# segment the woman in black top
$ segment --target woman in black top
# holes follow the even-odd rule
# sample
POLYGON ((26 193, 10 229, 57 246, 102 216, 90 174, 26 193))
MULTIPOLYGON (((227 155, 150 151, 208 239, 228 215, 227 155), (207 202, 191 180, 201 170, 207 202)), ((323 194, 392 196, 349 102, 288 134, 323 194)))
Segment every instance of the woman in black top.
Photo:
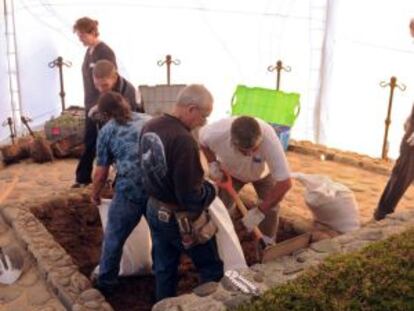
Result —
POLYGON ((74 32, 78 35, 79 39, 87 48, 82 66, 82 72, 84 91, 85 123, 85 135, 84 139, 85 149, 79 161, 76 171, 76 183, 71 187, 83 187, 91 183, 91 177, 96 150, 97 126, 95 122, 87 116, 91 107, 95 105, 100 94, 94 85, 92 73, 93 68, 96 62, 103 59, 110 60, 116 67, 116 58, 114 53, 111 48, 99 39, 98 22, 88 17, 82 17, 76 21, 73 27, 74 32))

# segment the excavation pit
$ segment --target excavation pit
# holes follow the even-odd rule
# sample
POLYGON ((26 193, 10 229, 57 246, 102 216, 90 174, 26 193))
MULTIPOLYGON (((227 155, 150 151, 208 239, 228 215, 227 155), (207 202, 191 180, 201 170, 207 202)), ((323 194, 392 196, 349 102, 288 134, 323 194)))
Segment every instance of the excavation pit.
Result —
MULTIPOLYGON (((98 210, 90 201, 89 196, 85 194, 56 199, 31 208, 31 211, 50 233, 57 243, 61 245, 70 256, 80 272, 88 278, 99 261, 103 234, 101 222, 98 210)), ((120 277, 120 285, 113 294, 105 298, 115 310, 150 310, 154 303, 155 280, 151 274, 147 276, 136 276, 120 277)), ((240 215, 234 215, 235 228, 240 240, 248 265, 252 265, 261 261, 257 251, 257 243, 252 235, 246 231, 241 221, 240 215)), ((184 255, 181 259, 179 273, 178 296, 190 292, 199 284, 197 274, 189 258, 184 255)), ((280 222, 277 242, 286 241, 299 235, 290 224, 281 217, 280 222)))

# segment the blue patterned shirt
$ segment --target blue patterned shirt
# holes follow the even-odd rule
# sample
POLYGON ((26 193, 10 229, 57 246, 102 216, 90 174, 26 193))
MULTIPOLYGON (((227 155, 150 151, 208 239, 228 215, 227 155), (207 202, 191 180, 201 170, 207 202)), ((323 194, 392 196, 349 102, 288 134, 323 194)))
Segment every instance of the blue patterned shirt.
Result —
POLYGON ((142 200, 146 200, 147 196, 142 183, 142 178, 139 154, 139 142, 142 128, 145 122, 150 119, 149 115, 132 112, 132 120, 123 125, 119 124, 113 119, 106 123, 104 127, 99 131, 97 142, 97 165, 107 167, 115 163, 117 171, 115 190, 117 192, 122 192, 128 199, 137 203, 142 203, 142 200))

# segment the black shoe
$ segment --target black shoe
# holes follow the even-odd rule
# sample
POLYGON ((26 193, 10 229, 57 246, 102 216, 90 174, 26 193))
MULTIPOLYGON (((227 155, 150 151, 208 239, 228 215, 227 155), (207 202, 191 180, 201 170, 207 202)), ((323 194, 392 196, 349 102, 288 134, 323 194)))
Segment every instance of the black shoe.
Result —
POLYGON ((113 295, 115 291, 116 286, 106 286, 99 284, 99 283, 96 278, 95 280, 92 280, 92 284, 93 288, 97 289, 103 296, 107 298, 113 295))
POLYGON ((379 221, 385 218, 386 217, 386 213, 385 215, 381 213, 380 213, 378 209, 377 208, 374 212, 373 217, 376 221, 379 221))
POLYGON ((108 297, 114 294, 114 288, 110 287, 108 287, 102 286, 97 283, 95 283, 93 287, 99 291, 103 296, 107 298, 108 297))
POLYGON ((74 183, 71 187, 72 188, 83 188, 87 187, 90 183, 79 183, 78 182, 74 183))

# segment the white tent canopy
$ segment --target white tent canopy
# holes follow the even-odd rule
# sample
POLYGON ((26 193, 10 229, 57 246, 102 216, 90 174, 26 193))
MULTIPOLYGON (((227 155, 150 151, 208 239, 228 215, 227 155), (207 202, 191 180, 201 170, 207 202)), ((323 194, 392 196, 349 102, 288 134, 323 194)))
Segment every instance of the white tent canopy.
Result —
MULTIPOLYGON (((210 121, 229 115, 231 98, 237 84, 275 88, 275 74, 267 71, 267 67, 279 60, 292 68, 292 72, 282 72, 281 89, 288 92, 299 92, 301 96, 301 114, 291 133, 292 138, 312 140, 342 149, 354 151, 380 157, 389 92, 389 88, 380 88, 379 83, 394 76, 407 87, 406 91, 395 90, 390 133, 390 157, 398 156, 398 146, 403 132, 402 125, 410 111, 414 95, 414 81, 412 75, 414 64, 414 45, 407 25, 414 14, 414 0, 319 0, 305 1, 283 0, 225 0, 194 1, 184 0, 14 0, 3 0, 8 4, 14 1, 14 15, 22 114, 33 119, 34 126, 60 114, 59 81, 58 70, 49 68, 48 63, 60 56, 73 63, 71 68, 64 67, 66 105, 82 105, 83 92, 80 68, 85 50, 72 31, 72 26, 77 18, 87 15, 99 21, 100 37, 116 52, 120 73, 135 85, 154 85, 166 82, 166 69, 156 64, 168 54, 182 62, 179 66, 172 66, 172 83, 204 83, 212 92, 215 98, 215 106, 210 121)), ((2 10, 0 62, 0 123, 13 114, 9 88, 5 27, 6 16, 2 10)), ((9 130, 4 126, 0 130, 0 140, 7 138, 9 130)))

